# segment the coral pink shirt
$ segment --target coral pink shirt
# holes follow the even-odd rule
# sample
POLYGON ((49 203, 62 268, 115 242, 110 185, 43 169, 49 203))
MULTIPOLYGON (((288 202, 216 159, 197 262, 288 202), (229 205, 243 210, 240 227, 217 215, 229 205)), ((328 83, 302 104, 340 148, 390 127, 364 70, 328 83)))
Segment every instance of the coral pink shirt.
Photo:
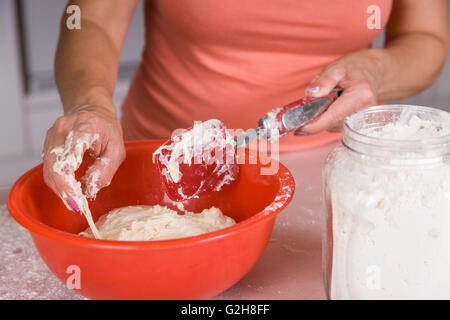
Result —
MULTIPOLYGON (((231 129, 246 129, 255 127, 259 118, 272 109, 303 97, 306 86, 327 64, 346 54, 369 47, 381 30, 367 28, 367 21, 371 14, 366 12, 369 6, 376 5, 380 8, 381 28, 385 25, 390 15, 392 0, 224 0, 217 1, 191 0, 183 1, 147 0, 145 4, 146 40, 141 63, 135 73, 127 96, 122 107, 122 122, 125 139, 169 138, 174 129, 192 127, 194 120, 221 119, 231 129)), ((287 136, 281 139, 280 150, 302 149, 307 141, 336 139, 336 134, 324 133, 317 136, 307 137, 287 136)))

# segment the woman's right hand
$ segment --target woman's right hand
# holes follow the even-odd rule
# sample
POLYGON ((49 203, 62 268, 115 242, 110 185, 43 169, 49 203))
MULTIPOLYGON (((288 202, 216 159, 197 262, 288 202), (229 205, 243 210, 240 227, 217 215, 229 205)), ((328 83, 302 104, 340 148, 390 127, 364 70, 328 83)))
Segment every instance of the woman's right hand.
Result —
POLYGON ((119 166, 125 158, 125 151, 121 126, 116 116, 114 107, 111 102, 111 108, 87 105, 72 109, 68 114, 57 119, 54 124, 47 132, 42 155, 43 159, 43 169, 44 181, 55 193, 59 195, 68 208, 80 213, 79 199, 83 197, 94 198, 101 188, 108 186, 119 166), (83 156, 86 151, 95 159, 94 163, 90 166, 83 177, 84 185, 84 190, 81 190, 81 184, 75 180, 75 172, 81 164, 83 156))

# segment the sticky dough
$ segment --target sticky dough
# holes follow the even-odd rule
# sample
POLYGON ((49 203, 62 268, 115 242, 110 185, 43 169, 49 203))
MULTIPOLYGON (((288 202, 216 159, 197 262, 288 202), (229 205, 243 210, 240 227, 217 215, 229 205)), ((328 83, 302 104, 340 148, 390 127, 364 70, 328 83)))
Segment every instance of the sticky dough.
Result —
MULTIPOLYGON (((223 186, 232 182, 236 179, 231 173, 234 166, 234 150, 235 142, 233 137, 228 131, 220 120, 215 119, 211 119, 203 122, 195 122, 192 128, 184 131, 180 134, 174 136, 171 143, 166 143, 159 147, 153 154, 153 163, 157 155, 164 168, 161 173, 165 176, 167 180, 176 183, 180 182, 182 175, 179 168, 179 160, 181 156, 184 163, 190 165, 196 162, 211 163, 216 163, 216 168, 214 172, 217 176, 224 175, 215 188, 215 191, 219 191, 223 186), (223 158, 211 156, 211 150, 224 150, 226 161, 223 158), (166 154, 162 151, 171 151, 166 154)), ((192 196, 184 196, 183 199, 194 198, 199 198, 196 194, 192 196)), ((183 196, 183 190, 180 187, 179 192, 183 196)))
MULTIPOLYGON (((95 227, 86 197, 82 192, 81 183, 77 181, 74 174, 82 162, 83 154, 85 149, 89 149, 99 138, 99 134, 86 134, 76 140, 74 145, 74 132, 70 131, 66 138, 65 144, 56 147, 51 150, 50 153, 55 154, 56 158, 52 170, 56 173, 64 177, 70 189, 70 195, 63 192, 59 195, 65 205, 69 210, 73 210, 68 203, 69 199, 72 199, 76 204, 81 213, 84 215, 96 238, 100 239, 102 238, 100 233, 95 227)), ((95 179, 98 179, 99 174, 94 173, 93 176, 94 181, 89 181, 87 186, 91 185, 95 186, 95 179)), ((97 192, 99 190, 94 190, 93 192, 97 192)))
MULTIPOLYGON (((130 241, 141 241, 164 240, 180 238, 198 235, 211 232, 231 226, 236 223, 233 219, 223 214, 220 209, 213 207, 204 210, 200 213, 195 213, 187 211, 178 203, 178 208, 185 212, 179 215, 176 211, 164 206, 157 205, 153 206, 131 206, 114 209, 107 214, 101 216, 96 225, 102 235, 103 239, 109 240, 130 241)), ((79 234, 86 237, 93 237, 92 230, 89 228, 79 234)))

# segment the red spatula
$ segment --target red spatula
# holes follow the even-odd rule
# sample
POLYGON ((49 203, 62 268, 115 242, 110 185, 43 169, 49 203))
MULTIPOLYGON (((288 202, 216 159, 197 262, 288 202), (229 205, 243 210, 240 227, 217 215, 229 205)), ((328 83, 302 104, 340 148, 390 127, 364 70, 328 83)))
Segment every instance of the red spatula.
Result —
POLYGON ((160 147, 153 155, 154 160, 160 173, 167 194, 172 200, 179 201, 198 197, 202 194, 220 190, 222 186, 230 183, 236 179, 238 172, 238 166, 235 160, 234 138, 228 132, 224 124, 220 120, 212 119, 207 121, 194 123, 194 126, 174 136, 160 147))
POLYGON ((262 137, 268 140, 277 139, 304 126, 312 121, 327 109, 338 97, 342 92, 342 88, 335 88, 326 96, 318 98, 304 98, 272 111, 259 120, 259 126, 255 129, 250 129, 240 136, 233 138, 221 121, 214 119, 203 122, 198 122, 192 127, 179 133, 162 145, 153 155, 153 159, 160 173, 167 194, 172 200, 179 201, 198 197, 203 194, 214 191, 218 191, 225 185, 235 180, 238 174, 238 166, 236 160, 235 148, 244 146, 250 142, 262 137))

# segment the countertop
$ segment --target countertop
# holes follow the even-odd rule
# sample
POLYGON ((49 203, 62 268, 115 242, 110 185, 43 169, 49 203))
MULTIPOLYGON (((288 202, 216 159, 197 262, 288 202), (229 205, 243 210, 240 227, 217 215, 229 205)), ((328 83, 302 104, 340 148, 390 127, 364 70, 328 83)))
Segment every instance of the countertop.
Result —
MULTIPOLYGON (((327 154, 339 144, 335 142, 312 150, 280 154, 280 160, 291 172, 295 178, 296 190, 293 199, 287 208, 279 214, 270 240, 263 254, 252 270, 241 280, 231 288, 212 299, 325 299, 321 265, 321 240, 323 216, 321 173, 327 154)), ((7 189, 0 189, 0 300, 11 299, 84 299, 84 297, 69 289, 47 269, 34 246, 28 231, 15 222, 8 213, 5 204, 7 189)))

